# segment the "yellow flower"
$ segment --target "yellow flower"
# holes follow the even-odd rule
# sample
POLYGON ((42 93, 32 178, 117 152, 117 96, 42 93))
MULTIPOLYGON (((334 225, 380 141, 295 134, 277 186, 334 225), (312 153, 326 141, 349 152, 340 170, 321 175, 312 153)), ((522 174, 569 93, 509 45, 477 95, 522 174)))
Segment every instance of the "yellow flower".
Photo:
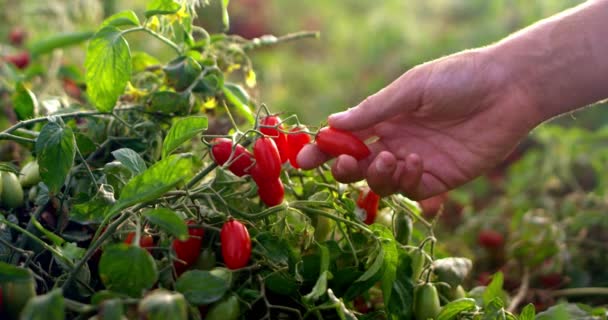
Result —
POLYGON ((160 27, 160 22, 157 16, 153 16, 148 22, 146 27, 151 30, 157 32, 159 31, 160 27))
POLYGON ((252 88, 256 86, 256 73, 251 69, 249 69, 246 75, 245 82, 248 87, 252 88))

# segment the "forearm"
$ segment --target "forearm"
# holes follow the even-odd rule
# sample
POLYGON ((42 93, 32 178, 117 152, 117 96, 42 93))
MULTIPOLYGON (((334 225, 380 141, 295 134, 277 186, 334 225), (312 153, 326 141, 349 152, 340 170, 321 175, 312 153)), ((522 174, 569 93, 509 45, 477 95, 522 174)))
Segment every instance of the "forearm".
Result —
POLYGON ((531 99, 533 105, 537 106, 540 117, 539 122, 560 114, 568 112, 608 97, 608 0, 591 0, 581 5, 538 23, 519 32, 488 48, 490 59, 501 68, 506 75, 505 84, 531 99))

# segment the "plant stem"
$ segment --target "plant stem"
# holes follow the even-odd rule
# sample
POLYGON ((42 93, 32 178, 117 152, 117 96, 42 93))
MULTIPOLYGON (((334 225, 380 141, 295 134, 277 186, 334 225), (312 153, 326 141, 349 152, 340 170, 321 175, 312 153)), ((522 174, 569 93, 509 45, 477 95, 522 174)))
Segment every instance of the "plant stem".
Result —
POLYGON ((35 143, 35 140, 33 139, 22 137, 14 135, 7 133, 0 133, 0 140, 11 140, 24 144, 30 143, 33 144, 35 143))
POLYGON ((319 38, 321 34, 317 31, 302 31, 284 35, 279 37, 267 38, 262 37, 253 39, 242 47, 243 51, 250 50, 270 46, 286 42, 307 38, 319 38))
POLYGON ((170 47, 179 55, 183 54, 182 53, 181 48, 180 50, 179 46, 169 39, 154 31, 150 29, 143 26, 140 26, 122 31, 121 34, 124 35, 132 32, 143 31, 147 33, 156 38, 170 47))
POLYGON ((601 295, 604 296, 608 296, 608 288, 604 287, 587 287, 583 288, 573 288, 551 291, 550 294, 555 297, 566 296, 597 296, 601 295))
POLYGON ((528 292, 530 279, 530 273, 528 268, 526 267, 524 270, 524 272, 522 280, 521 285, 517 293, 513 298, 507 310, 507 311, 512 312, 514 312, 522 301, 524 300, 528 292))

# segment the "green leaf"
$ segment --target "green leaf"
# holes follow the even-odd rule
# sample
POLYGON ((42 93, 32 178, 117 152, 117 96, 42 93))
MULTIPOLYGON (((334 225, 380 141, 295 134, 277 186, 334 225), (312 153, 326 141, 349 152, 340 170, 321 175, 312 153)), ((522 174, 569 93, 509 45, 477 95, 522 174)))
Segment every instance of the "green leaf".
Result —
POLYGON ((497 298, 503 298, 502 290, 504 277, 501 271, 493 275, 491 283, 487 287, 483 294, 484 306, 488 306, 488 304, 497 298))
POLYGON ((536 313, 535 312, 535 308, 533 304, 530 303, 524 307, 521 312, 519 318, 519 320, 534 320, 535 318, 536 313))
POLYGON ((591 319, 590 314, 575 304, 569 303, 555 305, 540 313, 536 316, 535 320, 566 320, 581 319, 579 320, 587 319, 591 319))
POLYGON ((21 314, 19 319, 26 320, 33 320, 37 319, 44 320, 62 320, 66 318, 65 304, 61 289, 57 288, 44 295, 37 296, 29 300, 21 314))
POLYGON ((366 291, 373 286, 382 278, 383 274, 383 269, 385 265, 384 260, 385 253, 382 247, 380 247, 372 264, 368 267, 366 271, 362 274, 350 285, 348 289, 344 295, 344 299, 349 300, 366 291))
POLYGON ((378 236, 381 242, 381 244, 384 254, 383 265, 384 263, 382 278, 382 283, 381 287, 383 292, 383 296, 386 301, 390 301, 393 284, 395 281, 397 268, 399 261, 399 254, 393 232, 386 227, 380 224, 373 224, 371 228, 378 236))
POLYGON ((29 51, 33 58, 37 57, 39 55, 46 54, 51 52, 56 49, 70 46, 78 44, 83 42, 91 38, 95 33, 91 31, 86 31, 82 32, 70 32, 53 35, 46 37, 41 40, 35 42, 29 46, 29 51))
POLYGON ((234 89, 228 86, 224 86, 223 91, 225 97, 228 103, 234 107, 239 115, 243 117, 251 124, 255 124, 255 118, 252 111, 247 104, 248 102, 240 100, 234 90, 234 89))
POLYGON ((144 212, 144 216, 150 223, 159 227, 167 232, 183 241, 185 241, 188 237, 188 228, 186 224, 182 218, 178 214, 171 210, 166 208, 158 208, 144 212))
POLYGON ((28 89, 24 86, 22 82, 18 82, 15 87, 15 91, 12 96, 12 101, 18 120, 25 120, 34 117, 37 103, 37 100, 34 94, 28 89))
POLYGON ((98 315, 100 319, 107 320, 121 320, 125 319, 124 314, 125 309, 123 303, 121 299, 113 298, 115 299, 109 299, 102 302, 99 306, 98 315))
POLYGON ((197 306, 209 304, 220 300, 229 289, 229 283, 224 279, 215 276, 208 271, 192 270, 193 271, 188 271, 181 275, 175 284, 175 290, 183 294, 187 301, 192 304, 197 306))
POLYGON ((117 160, 121 163, 135 175, 139 174, 143 172, 147 169, 146 165, 144 161, 138 153, 131 149, 127 148, 122 148, 112 152, 112 154, 115 158, 117 160))
POLYGON ((180 9, 180 5, 172 0, 153 0, 147 5, 145 13, 145 18, 149 18, 155 15, 171 14, 175 13, 180 9))
POLYGON ((75 154, 75 139, 74 134, 71 128, 64 126, 63 121, 59 118, 50 117, 48 122, 42 129, 36 140, 35 148, 38 158, 39 169, 42 180, 49 188, 53 192, 58 192, 64 184, 66 177, 73 165, 75 154))
POLYGON ((131 76, 132 65, 129 45, 118 28, 111 26, 107 26, 97 32, 88 45, 85 63, 87 92, 91 100, 98 110, 106 112, 112 111, 118 99, 123 92, 125 87, 131 76))
POLYGON ((228 10, 229 0, 223 0, 221 1, 222 17, 222 21, 224 29, 224 30, 228 30, 230 25, 229 15, 228 10))
POLYGON ((137 73, 144 71, 147 68, 154 65, 159 65, 160 61, 156 58, 152 56, 145 52, 137 51, 132 52, 132 72, 137 73))
POLYGON ((107 289, 121 293, 124 293, 132 297, 140 297, 144 290, 150 289, 158 279, 158 272, 154 260, 148 251, 138 246, 131 246, 121 243, 122 244, 113 245, 105 248, 101 257, 99 265, 99 274, 102 281, 107 289))
POLYGON ((142 173, 132 178, 122 189, 120 198, 112 209, 113 213, 135 204, 156 199, 175 187, 179 183, 192 175, 192 159, 191 155, 185 154, 173 155, 156 163, 152 166, 142 173))
POLYGON ((115 202, 114 195, 110 186, 105 184, 100 186, 99 190, 95 196, 87 202, 75 204, 70 213, 70 220, 77 222, 84 225, 101 223, 107 217, 108 210, 115 202))
POLYGON ((460 313, 464 312, 471 311, 477 308, 476 304, 474 299, 466 298, 455 300, 442 307, 441 312, 437 315, 437 320, 450 320, 455 319, 460 313))
POLYGON ((181 144, 207 129, 208 125, 208 121, 206 117, 202 116, 194 116, 192 117, 184 118, 180 119, 173 124, 163 142, 163 158, 167 157, 171 152, 178 148, 181 144))
POLYGON ((328 278, 331 278, 331 273, 328 271, 323 271, 314 286, 310 293, 309 293, 303 297, 303 301, 306 303, 310 303, 314 302, 319 298, 325 294, 327 290, 327 286, 328 278))
POLYGON ((256 237, 256 241, 260 246, 256 248, 264 254, 266 259, 270 260, 274 265, 293 266, 299 259, 299 258, 294 250, 286 240, 274 235, 270 233, 261 233, 256 237))
POLYGON ((148 95, 146 103, 146 110, 150 112, 159 112, 169 114, 187 114, 189 111, 191 105, 190 100, 190 95, 186 93, 182 94, 176 92, 170 91, 157 91, 149 95, 148 95))
POLYGON ((137 16, 133 11, 129 10, 125 10, 117 13, 105 19, 101 25, 102 28, 108 26, 118 27, 123 26, 137 26, 141 24, 137 16))

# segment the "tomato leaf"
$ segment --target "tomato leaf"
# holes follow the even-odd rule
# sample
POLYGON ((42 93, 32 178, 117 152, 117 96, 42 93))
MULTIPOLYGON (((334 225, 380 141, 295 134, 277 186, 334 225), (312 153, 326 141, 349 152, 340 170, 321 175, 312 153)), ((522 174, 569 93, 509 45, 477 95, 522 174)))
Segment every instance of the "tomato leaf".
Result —
POLYGON ((142 173, 132 178, 123 188, 119 199, 110 212, 114 213, 137 203, 149 201, 157 198, 173 188, 184 179, 192 176, 192 157, 188 154, 173 155, 156 163, 152 166, 142 173))
POLYGON ((101 27, 112 26, 116 27, 125 26, 137 26, 141 24, 136 14, 131 10, 126 10, 117 13, 105 19, 101 25, 101 27))
POLYGON ((85 63, 87 92, 91 100, 98 110, 108 112, 112 110, 130 78, 132 67, 130 49, 126 40, 119 29, 113 26, 106 26, 96 33, 89 43, 87 50, 85 63))
POLYGON ((99 271, 100 277, 106 288, 110 290, 126 294, 132 297, 140 297, 144 290, 151 288, 158 279, 158 273, 155 261, 148 251, 138 246, 130 246, 123 243, 106 247, 101 257, 99 265, 99 271))
POLYGON ((115 203, 114 194, 112 191, 110 186, 105 184, 100 186, 99 190, 95 196, 87 202, 75 204, 70 213, 70 220, 77 222, 84 225, 91 224, 97 224, 102 222, 106 216, 109 208, 115 203))
POLYGON ((503 297, 502 291, 503 283, 504 278, 502 272, 499 272, 493 275, 491 283, 487 287, 483 294, 484 306, 488 307, 488 304, 497 298, 503 297))
POLYGON ((18 82, 15 87, 15 91, 12 96, 12 100, 15 112, 19 120, 25 120, 34 117, 37 103, 37 100, 34 94, 28 89, 24 86, 22 82, 18 82))
POLYGON ((49 188, 53 192, 58 192, 64 184, 66 177, 73 165, 75 154, 75 139, 74 134, 71 128, 65 126, 60 118, 50 117, 48 122, 42 129, 36 140, 35 149, 38 156, 39 169, 42 180, 49 188))
POLYGON ((195 116, 191 117, 180 119, 173 124, 163 142, 163 158, 167 157, 171 152, 178 148, 181 144, 197 135, 199 133, 207 129, 208 125, 207 117, 201 116, 195 116))
POLYGON ((112 155, 121 163, 135 175, 139 174, 143 172, 147 169, 146 165, 144 161, 138 153, 131 149, 127 148, 122 148, 112 152, 112 155))
POLYGON ((182 218, 178 214, 171 210, 166 208, 159 208, 151 210, 144 212, 144 217, 152 224, 157 226, 166 231, 180 240, 185 241, 188 237, 188 228, 186 224, 182 218))
POLYGON ((384 254, 383 265, 384 263, 381 286, 383 293, 383 298, 390 302, 392 290, 396 277, 397 268, 399 261, 399 254, 396 243, 397 243, 393 236, 393 232, 383 225, 379 224, 373 224, 371 228, 379 237, 384 254))
POLYGON ((331 278, 331 274, 328 270, 321 273, 321 274, 310 293, 309 293, 302 298, 303 302, 307 303, 311 303, 315 301, 326 293, 327 289, 327 283, 329 278, 331 278))
POLYGON ((175 13, 180 9, 180 5, 172 0, 153 0, 147 5, 145 13, 145 18, 149 18, 155 15, 171 14, 175 13))
POLYGON ((236 110, 237 114, 243 117, 251 124, 255 124, 255 118, 250 108, 247 103, 249 101, 243 101, 239 98, 240 92, 238 95, 233 87, 224 86, 223 93, 228 103, 233 106, 236 110))
POLYGON ((536 314, 534 305, 531 303, 530 303, 524 307, 521 312, 519 318, 519 320, 534 320, 536 314))
POLYGON ((225 279, 215 276, 208 271, 192 270, 193 271, 188 271, 181 275, 175 284, 176 291, 182 293, 188 302, 198 306, 212 303, 220 300, 229 289, 229 284, 225 279))
POLYGON ((376 256, 372 264, 367 267, 367 270, 357 278, 347 290, 344 295, 344 299, 349 300, 366 291, 373 286, 382 278, 385 264, 384 263, 385 254, 384 250, 381 246, 377 251, 376 256))
POLYGON ((37 57, 39 55, 46 54, 51 52, 56 49, 70 46, 78 44, 83 42, 91 38, 95 33, 91 31, 74 32, 60 33, 55 35, 51 35, 33 43, 33 44, 29 46, 29 51, 33 58, 37 57))
POLYGON ((475 310, 477 307, 474 299, 466 298, 456 300, 452 301, 445 305, 437 316, 437 320, 450 320, 455 319, 460 313, 468 311, 475 310))
POLYGON ((24 319, 33 320, 37 319, 44 320, 62 320, 66 318, 65 303, 61 289, 57 288, 43 295, 37 296, 29 300, 21 314, 19 319, 24 319))

